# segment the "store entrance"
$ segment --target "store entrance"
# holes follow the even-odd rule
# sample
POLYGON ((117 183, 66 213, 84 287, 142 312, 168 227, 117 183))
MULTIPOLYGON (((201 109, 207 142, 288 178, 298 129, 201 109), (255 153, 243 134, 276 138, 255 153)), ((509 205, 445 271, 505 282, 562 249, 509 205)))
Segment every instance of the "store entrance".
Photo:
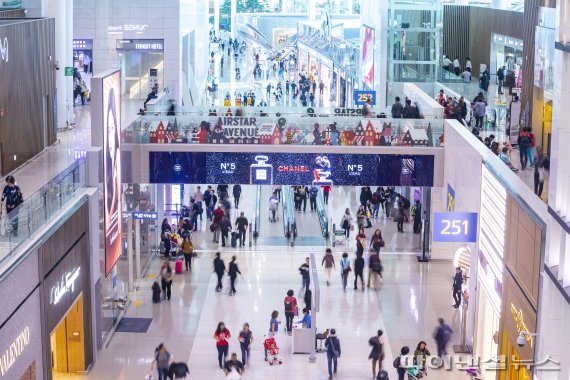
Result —
POLYGON ((122 85, 126 99, 133 100, 144 100, 150 91, 153 83, 157 82, 161 91, 164 87, 163 73, 164 61, 164 54, 161 52, 155 52, 131 50, 127 50, 121 53, 121 65, 123 72, 123 81, 122 85))
POLYGON ((61 321, 50 334, 50 341, 52 368, 52 379, 59 379, 63 378, 68 375, 62 375, 64 374, 81 372, 85 370, 84 332, 83 315, 83 295, 80 294, 73 305, 61 321))

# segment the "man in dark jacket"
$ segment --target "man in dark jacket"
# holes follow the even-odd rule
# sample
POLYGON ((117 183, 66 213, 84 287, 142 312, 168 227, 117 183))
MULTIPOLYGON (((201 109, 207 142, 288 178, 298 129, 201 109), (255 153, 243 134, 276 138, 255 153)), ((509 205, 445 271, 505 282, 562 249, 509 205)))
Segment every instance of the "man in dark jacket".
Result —
POLYGON ((241 212, 239 217, 236 220, 235 225, 238 232, 239 240, 240 247, 244 245, 245 244, 246 232, 248 224, 248 219, 244 216, 244 212, 241 212))
POLYGON ((438 326, 433 333, 433 337, 436 342, 438 355, 440 358, 447 354, 446 347, 450 340, 451 340, 451 336, 453 332, 449 325, 446 324, 443 318, 438 318, 438 326))
POLYGON ((498 69, 496 74, 498 81, 498 94, 503 94, 503 85, 505 76, 505 72, 506 66, 504 66, 498 69))
POLYGON ((226 239, 228 239, 229 232, 230 232, 232 228, 231 226, 231 222, 227 216, 224 216, 220 222, 220 229, 222 237, 222 247, 225 247, 226 243, 226 239))
POLYGON ((362 254, 358 253, 354 263, 354 273, 355 277, 354 284, 354 289, 357 290, 357 287, 358 277, 360 277, 363 292, 364 290, 364 285, 363 274, 365 263, 365 261, 362 254))
POLYGON ((458 308, 460 306, 461 302, 461 295, 463 280, 463 276, 462 271, 460 267, 456 267, 456 272, 454 278, 452 289, 453 289, 453 297, 455 301, 454 308, 458 308))
POLYGON ((324 344, 326 348, 327 352, 327 359, 328 367, 329 379, 332 379, 333 375, 337 373, 337 361, 341 354, 341 350, 340 341, 336 335, 336 331, 334 328, 330 330, 330 333, 326 339, 324 344))
POLYGON ((406 99, 406 106, 404 107, 403 114, 403 118, 410 119, 420 118, 419 117, 419 113, 418 109, 414 106, 412 104, 410 99, 406 99))
POLYGON ((402 118, 404 109, 404 107, 401 102, 399 97, 396 97, 395 100, 394 104, 392 106, 391 110, 392 118, 402 118))
POLYGON ((213 270, 215 274, 216 272, 217 278, 216 292, 218 292, 222 290, 222 279, 224 274, 225 268, 225 264, 223 260, 222 260, 220 256, 220 252, 215 253, 215 258, 213 261, 213 270))
POLYGON ((241 187, 241 185, 237 184, 235 185, 234 185, 232 189, 233 193, 234 202, 234 206, 236 209, 239 208, 239 202, 242 190, 241 187))

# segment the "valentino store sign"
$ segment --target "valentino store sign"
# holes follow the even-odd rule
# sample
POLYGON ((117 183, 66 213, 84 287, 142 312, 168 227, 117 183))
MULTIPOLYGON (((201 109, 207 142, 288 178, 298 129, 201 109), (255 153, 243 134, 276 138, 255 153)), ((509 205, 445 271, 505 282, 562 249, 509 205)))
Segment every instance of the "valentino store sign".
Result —
POLYGON ((50 304, 56 305, 61 299, 65 295, 69 292, 73 294, 75 287, 75 283, 79 277, 80 271, 80 266, 72 271, 66 273, 56 285, 51 288, 50 295, 50 304))
POLYGON ((6 37, 2 39, 0 39, 0 62, 8 62, 9 58, 9 47, 8 40, 6 37))
POLYGON ((7 372, 12 366, 25 349, 29 344, 30 340, 30 330, 27 325, 22 332, 18 335, 6 350, 7 351, 3 352, 0 358, 0 374, 3 378, 7 372))

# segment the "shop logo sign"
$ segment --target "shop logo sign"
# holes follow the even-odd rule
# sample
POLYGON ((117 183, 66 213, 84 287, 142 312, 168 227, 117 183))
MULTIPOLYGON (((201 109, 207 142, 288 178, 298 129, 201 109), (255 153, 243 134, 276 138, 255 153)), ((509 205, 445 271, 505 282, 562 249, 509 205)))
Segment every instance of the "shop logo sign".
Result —
POLYGON ((27 325, 24 329, 14 340, 2 355, 0 358, 0 375, 3 377, 15 362, 29 344, 30 340, 30 330, 27 325))
POLYGON ((8 62, 9 58, 9 47, 8 40, 6 37, 2 40, 0 40, 0 61, 8 62))
POLYGON ((74 293, 75 283, 80 273, 80 268, 78 267, 72 271, 65 274, 57 284, 51 288, 50 297, 50 304, 56 305, 60 301, 63 296, 69 292, 74 293))

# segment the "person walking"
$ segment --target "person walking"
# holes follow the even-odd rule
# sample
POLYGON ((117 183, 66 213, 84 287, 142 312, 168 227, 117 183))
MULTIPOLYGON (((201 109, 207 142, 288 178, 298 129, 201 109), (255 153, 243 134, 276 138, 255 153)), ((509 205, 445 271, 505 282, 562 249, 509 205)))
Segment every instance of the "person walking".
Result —
POLYGON ((384 357, 384 343, 383 332, 382 330, 378 330, 376 335, 370 338, 368 342, 372 348, 368 358, 372 361, 372 378, 376 380, 376 375, 377 373, 376 368, 378 365, 378 372, 382 371, 382 364, 384 357))
POLYGON ((382 270, 383 270, 381 261, 377 252, 371 251, 369 259, 368 278, 367 283, 367 287, 371 287, 370 286, 372 278, 372 283, 374 289, 377 281, 377 275, 382 276, 382 270))
POLYGON ((340 262, 341 276, 343 286, 343 290, 346 291, 347 282, 349 273, 353 270, 352 269, 350 265, 350 261, 348 258, 348 253, 344 252, 346 253, 343 253, 342 258, 340 262))
MULTIPOLYGON (((278 332, 278 326, 280 322, 279 322, 278 318, 279 314, 277 310, 274 310, 271 314, 269 329, 268 331, 267 338, 275 338, 278 332)), ((268 361, 268 353, 267 349, 264 349, 264 353, 265 361, 268 361)))
POLYGON ((363 292, 364 290, 364 284, 363 275, 365 263, 365 261, 362 253, 356 253, 356 258, 354 262, 354 273, 355 277, 354 282, 354 289, 357 290, 358 277, 359 278, 360 276, 360 279, 363 292))
POLYGON ((330 282, 331 276, 332 271, 335 267, 334 257, 330 248, 327 248, 324 256, 322 261, 322 265, 325 267, 326 277, 326 282, 327 286, 330 286, 330 282))
POLYGON ((455 308, 459 308, 459 307, 461 303, 461 297, 463 280, 463 276, 462 271, 460 267, 457 267, 456 270, 452 287, 453 293, 453 297, 455 302, 453 306, 455 308))
POLYGON ((213 272, 217 274, 217 279, 216 292, 220 292, 222 289, 222 281, 224 273, 226 268, 223 259, 221 259, 221 255, 220 252, 216 252, 215 257, 213 261, 213 272))
POLYGON ((169 261, 164 261, 162 265, 160 274, 161 276, 161 286, 163 294, 163 299, 167 299, 170 300, 171 296, 171 291, 173 276, 174 272, 173 272, 171 267, 169 261))
MULTIPOLYGON (((23 203, 23 196, 20 187, 15 184, 15 180, 14 176, 10 175, 6 177, 6 184, 3 190, 1 201, 2 203, 6 202, 6 212, 8 216, 10 224, 10 230, 15 238, 18 234, 19 219, 18 216, 19 210, 16 208, 23 203)), ((0 213, 1 216, 1 210, 0 213)))
POLYGON ((242 362, 244 366, 249 362, 251 345, 253 342, 253 334, 248 323, 247 322, 243 324, 242 331, 240 331, 238 339, 240 343, 240 345, 242 356, 242 362))
POLYGON ((232 229, 230 220, 229 219, 226 215, 224 215, 221 220, 219 226, 220 224, 220 230, 222 239, 222 247, 226 247, 226 241, 232 229))
POLYGON ((404 117, 403 116, 404 106, 402 105, 400 97, 396 96, 395 98, 395 102, 393 104, 391 108, 391 112, 392 118, 396 118, 395 119, 404 117))
POLYGON ((503 85, 505 77, 505 72, 506 66, 501 66, 497 71, 496 76, 497 74, 498 86, 498 94, 504 94, 503 91, 503 85))
POLYGON ((235 255, 231 258, 230 264, 229 262, 228 274, 230 278, 230 289, 229 294, 230 296, 235 294, 236 293, 235 284, 236 279, 238 274, 242 274, 237 264, 236 259, 237 259, 235 255))
POLYGON ((237 353, 232 353, 229 360, 227 360, 224 364, 223 370, 227 377, 227 379, 233 379, 231 380, 240 379, 245 370, 244 363, 240 362, 237 358, 237 353))
POLYGON ((165 345, 161 342, 155 350, 154 355, 154 359, 151 364, 150 370, 153 371, 155 364, 157 369, 158 375, 158 380, 167 380, 168 372, 170 365, 173 361, 171 355, 167 350, 165 345))
POLYGON ((476 123, 475 128, 479 129, 484 127, 483 126, 483 120, 486 113, 486 104, 482 96, 478 96, 472 104, 471 106, 473 110, 473 114, 475 117, 476 123))
POLYGON ((453 332, 450 326, 446 324, 443 318, 438 318, 438 325, 433 333, 433 337, 436 343, 437 349, 437 354, 441 359, 445 355, 447 355, 447 345, 451 339, 452 334, 453 332))
POLYGON ((528 151, 531 144, 531 138, 528 132, 528 128, 525 127, 521 130, 517 139, 518 146, 519 148, 521 167, 524 171, 528 163, 528 151))
POLYGON ((185 267, 187 271, 191 270, 191 262, 193 251, 193 246, 188 236, 185 236, 182 244, 183 256, 184 254, 185 267))
POLYGON ((241 247, 246 244, 245 243, 246 235, 247 228, 249 224, 248 220, 244 215, 244 211, 240 212, 240 216, 236 219, 235 225, 238 233, 239 242, 239 246, 241 247))
POLYGON ((341 348, 340 341, 336 335, 336 329, 332 328, 324 344, 327 351, 327 359, 328 367, 329 379, 332 379, 333 375, 337 373, 338 359, 341 355, 341 348))
POLYGON ((239 207, 239 203, 242 190, 241 185, 237 184, 235 186, 234 184, 232 189, 234 201, 234 206, 237 210, 239 207))
POLYGON ((535 146, 536 146, 535 138, 534 134, 530 128, 528 128, 528 133, 530 140, 530 144, 528 148, 528 158, 529 166, 532 167, 534 166, 535 146))
POLYGON ((323 185, 325 186, 321 186, 323 194, 323 198, 325 206, 326 205, 328 205, 329 195, 331 190, 331 186, 327 185, 323 185))
POLYGON ((393 364, 397 371, 398 376, 398 380, 405 380, 406 376, 407 370, 405 366, 402 365, 406 363, 402 363, 402 358, 406 356, 410 353, 410 351, 409 347, 405 346, 403 346, 400 351, 400 355, 395 359, 393 364))
POLYGON ((550 165, 550 161, 547 155, 542 152, 542 148, 538 145, 536 148, 535 162, 534 171, 534 191, 537 196, 541 197, 543 191, 545 179, 548 177, 550 165))
POLYGON ((292 329, 293 319, 296 314, 298 314, 298 309, 297 300, 294 296, 294 291, 290 289, 287 293, 287 295, 284 299, 284 311, 286 319, 286 326, 285 330, 291 335, 292 329))
POLYGON ((225 326, 224 322, 219 322, 215 331, 213 337, 216 342, 216 346, 218 354, 219 369, 222 369, 226 359, 228 355, 229 345, 229 339, 231 338, 231 334, 229 330, 225 326))
POLYGON ((308 190, 310 203, 310 208, 311 212, 316 211, 317 211, 317 199, 319 188, 315 185, 311 185, 308 190))
POLYGON ((356 241, 356 252, 364 254, 364 250, 368 245, 366 238, 365 231, 364 233, 364 228, 360 227, 359 232, 355 239, 356 241))
POLYGON ((348 239, 350 236, 350 231, 352 227, 353 219, 349 208, 346 208, 344 213, 341 219, 341 226, 343 229, 345 233, 345 237, 348 239))
POLYGON ((304 289, 305 291, 309 289, 310 285, 310 258, 306 256, 305 262, 298 268, 300 273, 302 277, 302 284, 301 289, 299 293, 304 289))
POLYGON ((299 186, 299 195, 300 199, 299 206, 299 211, 301 211, 301 204, 303 207, 303 212, 306 212, 307 196, 307 186, 306 186, 302 185, 304 186, 299 186))
MULTIPOLYGON (((171 245, 170 237, 171 231, 171 227, 169 223, 167 218, 164 218, 162 223, 161 226, 161 236, 164 248, 164 256, 167 260, 168 259, 170 255, 171 245)), ((6 187, 4 190, 4 195, 6 192, 6 187)))
POLYGON ((272 222, 276 222, 277 220, 277 213, 279 206, 279 199, 274 191, 269 199, 269 209, 271 212, 270 221, 272 222))

